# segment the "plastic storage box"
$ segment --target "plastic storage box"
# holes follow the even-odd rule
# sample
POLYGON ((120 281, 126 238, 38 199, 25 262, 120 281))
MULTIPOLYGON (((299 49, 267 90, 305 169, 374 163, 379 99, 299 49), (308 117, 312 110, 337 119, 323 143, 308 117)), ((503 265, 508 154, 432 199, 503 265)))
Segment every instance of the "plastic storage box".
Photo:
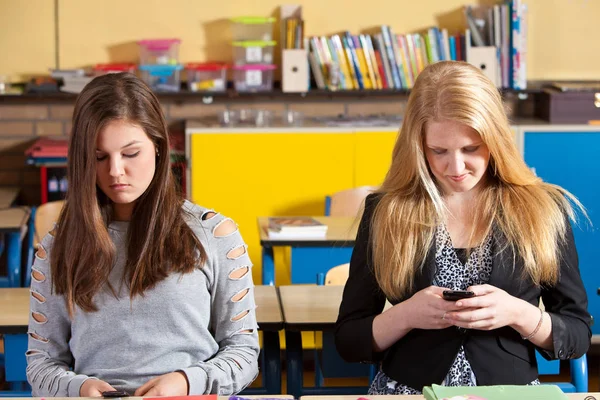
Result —
POLYGON ((194 92, 203 91, 211 91, 216 92, 225 91, 227 87, 227 80, 226 73, 228 68, 226 64, 220 63, 191 63, 186 64, 187 80, 187 85, 189 90, 194 92))
POLYGON ((136 64, 124 63, 111 63, 109 64, 97 64, 93 69, 93 75, 96 76, 103 75, 108 73, 112 73, 125 72, 135 73, 136 68, 136 64))
POLYGON ((180 77, 180 73, 183 68, 181 65, 141 65, 139 68, 142 78, 154 91, 161 92, 176 92, 180 90, 181 81, 180 77))
POLYGON ((232 26, 233 41, 271 41, 273 38, 273 24, 276 18, 272 17, 257 17, 248 16, 244 17, 231 18, 232 26))
POLYGON ((249 64, 245 65, 238 65, 233 67, 234 75, 234 86, 236 91, 241 92, 250 92, 271 91, 273 88, 273 73, 276 67, 275 65, 267 64, 249 64))
POLYGON ((238 41, 233 42, 234 56, 234 65, 255 64, 272 64, 273 60, 273 52, 276 41, 238 41))
POLYGON ((179 49, 180 39, 154 39, 150 40, 142 40, 137 42, 140 50, 140 65, 151 65, 155 64, 166 65, 177 65, 179 62, 179 49))

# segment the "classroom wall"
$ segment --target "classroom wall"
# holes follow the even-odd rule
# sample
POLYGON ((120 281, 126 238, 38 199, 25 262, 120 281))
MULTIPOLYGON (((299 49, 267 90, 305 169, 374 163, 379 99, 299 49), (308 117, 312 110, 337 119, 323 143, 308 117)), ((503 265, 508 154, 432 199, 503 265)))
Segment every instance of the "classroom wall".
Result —
MULTIPOLYGON (((183 40, 180 53, 182 61, 231 60, 227 18, 248 15, 278 15, 279 0, 222 0, 218 2, 203 0, 12 0, 0 0, 0 55, 0 75, 7 75, 14 81, 26 78, 32 74, 42 74, 55 67, 57 58, 60 68, 75 68, 103 62, 136 61, 137 49, 135 41, 143 38, 162 37, 179 37, 183 40), (58 6, 58 17, 55 25, 55 2, 58 6)), ((600 0, 523 0, 529 7, 528 66, 528 80, 564 79, 600 79, 600 42, 594 38, 600 14, 600 0)), ((388 23, 396 33, 414 32, 435 25, 455 31, 461 26, 462 16, 460 9, 464 4, 479 3, 496 3, 491 0, 367 0, 304 0, 296 2, 303 5, 306 34, 311 35, 325 35, 345 30, 357 32, 388 23)))

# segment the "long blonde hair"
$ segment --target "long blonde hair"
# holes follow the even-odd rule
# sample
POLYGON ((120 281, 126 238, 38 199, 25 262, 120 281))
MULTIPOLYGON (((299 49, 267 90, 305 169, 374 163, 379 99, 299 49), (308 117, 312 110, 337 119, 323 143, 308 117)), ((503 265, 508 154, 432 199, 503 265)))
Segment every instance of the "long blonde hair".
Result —
POLYGON ((536 285, 556 283, 558 278, 559 245, 564 239, 568 224, 565 214, 574 219, 575 215, 569 200, 581 207, 580 203, 570 193, 558 186, 545 183, 528 168, 516 146, 499 91, 479 69, 467 63, 447 61, 430 65, 420 73, 409 98, 404 120, 393 152, 391 166, 380 189, 380 200, 375 209, 371 227, 373 250, 374 272, 383 291, 389 298, 401 299, 409 293, 413 287, 416 272, 423 267, 426 256, 433 243, 436 227, 445 220, 445 205, 440 191, 428 167, 423 148, 424 133, 428 122, 450 120, 459 122, 476 130, 491 152, 485 187, 478 192, 477 205, 473 211, 478 224, 472 227, 471 239, 482 241, 495 226, 506 238, 506 243, 524 260, 524 271, 536 285))

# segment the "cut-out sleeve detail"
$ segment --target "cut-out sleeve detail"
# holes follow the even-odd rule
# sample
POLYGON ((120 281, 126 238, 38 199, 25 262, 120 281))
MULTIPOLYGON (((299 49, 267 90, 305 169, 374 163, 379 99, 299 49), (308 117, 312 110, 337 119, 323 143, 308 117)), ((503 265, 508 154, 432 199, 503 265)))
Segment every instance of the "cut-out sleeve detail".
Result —
POLYGON ((231 260, 235 260, 238 259, 246 254, 247 250, 246 249, 246 245, 242 244, 230 249, 227 253, 227 258, 231 260))
POLYGON ((236 224, 230 219, 224 219, 224 220, 218 223, 215 228, 213 232, 214 236, 218 238, 221 237, 225 237, 232 234, 236 232, 238 228, 236 224))
POLYGON ((250 270, 250 266, 243 266, 233 270, 229 275, 229 278, 233 280, 238 280, 243 278, 248 274, 250 270))
POLYGON ((45 274, 38 270, 33 267, 32 270, 31 274, 33 281, 38 283, 42 283, 44 282, 46 278, 45 274))
POLYGON ((201 219, 202 221, 206 221, 211 219, 215 217, 217 214, 217 213, 211 210, 207 210, 201 215, 201 219))
POLYGON ((69 340, 71 336, 71 324, 63 297, 52 292, 52 281, 50 275, 50 260, 52 256, 51 251, 54 237, 48 233, 42 240, 38 248, 31 273, 30 306, 28 335, 27 366, 26 370, 27 378, 32 387, 32 397, 78 397, 81 386, 88 376, 74 373, 72 369, 74 365, 74 360, 69 347, 69 340))
POLYGON ((43 324, 47 322, 48 320, 46 316, 43 314, 35 311, 31 313, 32 316, 34 321, 40 324, 43 324))
POLYGON ((41 260, 46 260, 47 258, 47 254, 46 250, 42 244, 39 244, 36 251, 35 256, 41 260))
POLYGON ((32 297, 41 304, 45 303, 46 302, 46 298, 42 295, 39 293, 33 290, 30 291, 32 297))
POLYGON ((250 290, 249 288, 246 288, 234 295, 231 300, 234 302, 238 302, 242 300, 246 297, 250 290))
POLYGON ((229 395, 237 393, 250 384, 257 377, 259 348, 258 341, 258 326, 256 321, 254 291, 251 269, 252 264, 248 255, 247 248, 234 221, 219 215, 214 219, 210 245, 210 262, 207 269, 212 273, 210 292, 213 299, 212 304, 211 321, 214 331, 214 337, 219 346, 217 354, 209 360, 182 370, 186 375, 190 386, 189 395, 215 393, 219 395, 229 395))
POLYGON ((29 336, 33 339, 39 341, 43 343, 48 343, 49 341, 48 339, 37 334, 33 332, 28 332, 29 336))

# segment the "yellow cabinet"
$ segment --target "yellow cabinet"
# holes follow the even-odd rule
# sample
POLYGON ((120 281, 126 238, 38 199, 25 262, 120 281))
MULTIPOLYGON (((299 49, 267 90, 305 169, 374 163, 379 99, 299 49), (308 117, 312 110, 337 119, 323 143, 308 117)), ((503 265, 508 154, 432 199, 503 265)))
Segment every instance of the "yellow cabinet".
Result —
POLYGON ((354 187, 365 186, 379 186, 383 181, 391 163, 391 158, 392 152, 397 136, 397 131, 378 131, 374 132, 356 132, 355 137, 355 158, 355 176, 354 187))
MULTIPOLYGON (((249 249, 249 254, 254 264, 253 277, 256 283, 261 283, 261 249, 256 217, 274 215, 322 215, 324 211, 324 199, 325 195, 354 186, 355 151, 354 132, 249 132, 225 131, 190 133, 191 200, 204 207, 213 208, 236 221, 249 249)), ((275 254, 277 269, 276 280, 278 284, 290 283, 289 272, 282 267, 281 259, 285 254, 275 254)))

